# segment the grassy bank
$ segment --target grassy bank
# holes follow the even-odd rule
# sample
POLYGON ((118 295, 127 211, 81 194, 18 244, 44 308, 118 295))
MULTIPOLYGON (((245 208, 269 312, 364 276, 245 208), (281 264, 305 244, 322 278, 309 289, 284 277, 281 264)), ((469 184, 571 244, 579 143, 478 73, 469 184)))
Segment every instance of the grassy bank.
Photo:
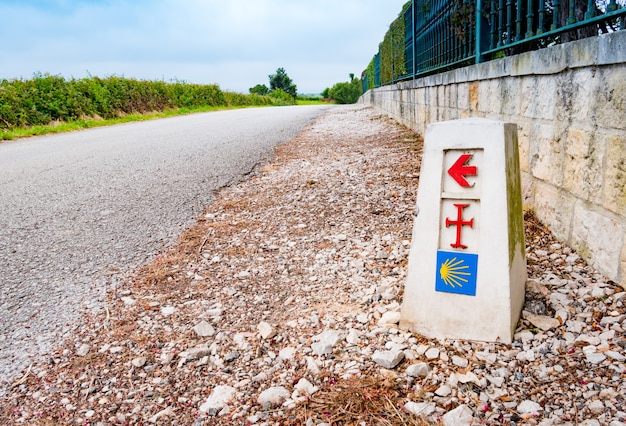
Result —
POLYGON ((0 140, 9 140, 22 137, 70 131, 125 122, 151 119, 198 112, 255 106, 292 105, 296 103, 291 97, 280 93, 265 96, 224 92, 216 85, 202 85, 179 82, 145 81, 116 77, 101 78, 95 77, 67 80, 59 76, 37 75, 31 80, 0 80, 0 140))

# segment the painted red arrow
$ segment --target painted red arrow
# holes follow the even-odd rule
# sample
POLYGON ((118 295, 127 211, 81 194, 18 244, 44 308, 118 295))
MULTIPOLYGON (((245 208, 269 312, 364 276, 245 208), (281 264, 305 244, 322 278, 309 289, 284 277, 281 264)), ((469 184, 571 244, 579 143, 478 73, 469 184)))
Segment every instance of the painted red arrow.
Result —
POLYGON ((460 186, 464 187, 468 187, 473 186, 466 180, 465 176, 477 176, 477 167, 475 166, 466 165, 473 155, 474 154, 469 153, 461 155, 451 167, 449 168, 448 173, 460 186))

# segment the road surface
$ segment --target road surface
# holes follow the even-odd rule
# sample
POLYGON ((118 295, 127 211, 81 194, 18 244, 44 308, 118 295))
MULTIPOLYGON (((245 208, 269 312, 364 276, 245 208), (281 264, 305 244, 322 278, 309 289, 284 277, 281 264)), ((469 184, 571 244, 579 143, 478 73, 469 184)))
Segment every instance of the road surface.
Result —
POLYGON ((4 143, 0 147, 0 383, 11 382, 28 364, 30 358, 49 351, 53 345, 77 327, 80 313, 86 309, 97 309, 107 288, 133 269, 147 261, 169 244, 211 201, 214 190, 238 181, 250 173, 254 166, 271 154, 273 147, 290 139, 328 107, 323 106, 246 109, 206 113, 102 128, 4 143))

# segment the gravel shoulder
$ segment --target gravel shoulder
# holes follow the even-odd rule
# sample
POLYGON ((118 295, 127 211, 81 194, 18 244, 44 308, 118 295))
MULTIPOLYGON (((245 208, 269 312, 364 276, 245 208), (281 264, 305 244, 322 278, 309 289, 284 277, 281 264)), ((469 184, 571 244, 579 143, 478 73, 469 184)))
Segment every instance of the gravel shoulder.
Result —
POLYGON ((71 337, 46 356, 37 357, 7 389, 0 401, 0 424, 168 424, 172 425, 235 424, 462 424, 621 425, 626 422, 625 291, 586 265, 577 254, 557 241, 530 213, 525 219, 529 279, 524 313, 512 345, 454 340, 434 341, 396 328, 410 245, 422 147, 420 137, 368 107, 349 106, 330 109, 291 141, 278 147, 272 162, 259 166, 249 180, 219 191, 214 201, 171 249, 165 251, 107 294, 103 310, 88 313, 71 337))

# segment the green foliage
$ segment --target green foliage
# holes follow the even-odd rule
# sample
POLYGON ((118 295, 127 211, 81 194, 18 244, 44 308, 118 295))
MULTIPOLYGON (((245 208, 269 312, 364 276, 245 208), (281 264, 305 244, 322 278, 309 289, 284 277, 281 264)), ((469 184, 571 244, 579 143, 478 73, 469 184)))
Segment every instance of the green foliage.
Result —
MULTIPOLYGON (((380 70, 380 84, 388 84, 407 74, 406 65, 405 43, 406 31, 404 15, 405 11, 411 6, 411 1, 407 1, 403 6, 402 10, 397 18, 391 24, 389 29, 385 35, 384 40, 379 44, 380 70)), ((364 88, 368 90, 375 87, 375 61, 373 58, 364 72, 367 87, 364 88)), ((421 3, 426 4, 426 2, 421 3)))
POLYGON ((354 74, 350 74, 351 80, 350 82, 341 82, 336 84, 331 88, 329 89, 328 96, 337 103, 342 104, 352 104, 357 102, 362 93, 362 87, 360 79, 354 79, 354 74))
POLYGON ((242 106, 255 106, 270 105, 274 105, 273 100, 268 96, 264 96, 256 94, 251 94, 247 95, 239 93, 228 92, 224 92, 225 106, 231 106, 235 107, 242 106))
POLYGON ((290 93, 287 92, 281 89, 275 89, 270 92, 269 97, 273 100, 273 104, 278 105, 296 105, 296 97, 290 93))
POLYGON ((384 38, 383 42, 380 45, 380 50, 381 74, 380 79, 382 83, 389 83, 406 74, 405 53, 405 38, 406 32, 404 15, 402 12, 392 23, 384 38))
POLYGON ((269 75, 269 81, 270 85, 269 89, 265 84, 258 84, 249 89, 249 93, 264 96, 270 96, 275 101, 282 105, 293 105, 296 103, 297 93, 297 86, 296 86, 283 68, 278 68, 275 74, 269 75), (286 94, 292 99, 288 99, 285 95, 286 94))
POLYGON ((283 68, 278 68, 275 74, 269 75, 270 87, 270 91, 273 92, 277 90, 281 90, 289 94, 294 98, 297 96, 297 87, 292 81, 283 68))
POLYGON ((469 37, 473 36, 476 25, 475 16, 476 10, 476 6, 474 2, 468 2, 461 0, 450 0, 454 6, 453 7, 450 19, 451 30, 459 40, 462 43, 469 43, 469 37))
POLYGON ((372 58, 365 72, 366 77, 367 87, 364 89, 368 90, 373 89, 375 86, 375 60, 376 59, 372 58))
POLYGON ((255 94, 265 96, 263 95, 268 95, 270 90, 269 89, 265 84, 258 84, 252 88, 248 89, 251 94, 255 94))
POLYGON ((408 77, 405 49, 406 35, 406 27, 405 14, 413 5, 416 18, 414 25, 416 32, 424 34, 433 29, 437 35, 416 41, 413 76, 459 68, 484 60, 496 59, 588 37, 594 37, 601 33, 612 33, 624 26, 624 18, 612 16, 599 19, 603 13, 625 7, 626 0, 571 0, 567 2, 553 0, 506 2, 506 9, 503 2, 483 2, 479 10, 477 2, 462 0, 449 0, 442 2, 427 0, 406 1, 398 18, 392 22, 383 40, 379 45, 376 58, 380 59, 380 68, 376 70, 372 61, 363 73, 364 90, 368 90, 376 86, 391 84, 408 77), (490 28, 492 18, 497 28, 490 28), (474 57, 475 49, 480 55, 479 59, 474 57), (481 30, 480 37, 476 37, 477 29, 481 30), (506 20, 506 29, 502 27, 506 20), (475 47, 477 41, 482 44, 475 47))
POLYGON ((320 98, 315 98, 311 97, 311 98, 306 97, 302 98, 298 97, 296 101, 296 105, 323 105, 326 103, 320 98))
POLYGON ((322 92, 322 98, 327 99, 331 96, 329 96, 330 88, 325 88, 322 92))
POLYGON ((322 97, 318 95, 304 95, 300 94, 297 96, 297 100, 300 101, 321 101, 322 99, 322 97))
POLYGON ((189 84, 184 82, 144 81, 115 76, 104 78, 95 77, 67 80, 61 77, 47 74, 35 74, 31 80, 0 80, 0 130, 42 125, 47 125, 53 122, 68 122, 87 119, 112 119, 132 114, 143 114, 174 109, 191 109, 222 106, 240 106, 284 104, 281 99, 279 103, 273 98, 256 94, 247 95, 224 92, 216 85, 189 84))

